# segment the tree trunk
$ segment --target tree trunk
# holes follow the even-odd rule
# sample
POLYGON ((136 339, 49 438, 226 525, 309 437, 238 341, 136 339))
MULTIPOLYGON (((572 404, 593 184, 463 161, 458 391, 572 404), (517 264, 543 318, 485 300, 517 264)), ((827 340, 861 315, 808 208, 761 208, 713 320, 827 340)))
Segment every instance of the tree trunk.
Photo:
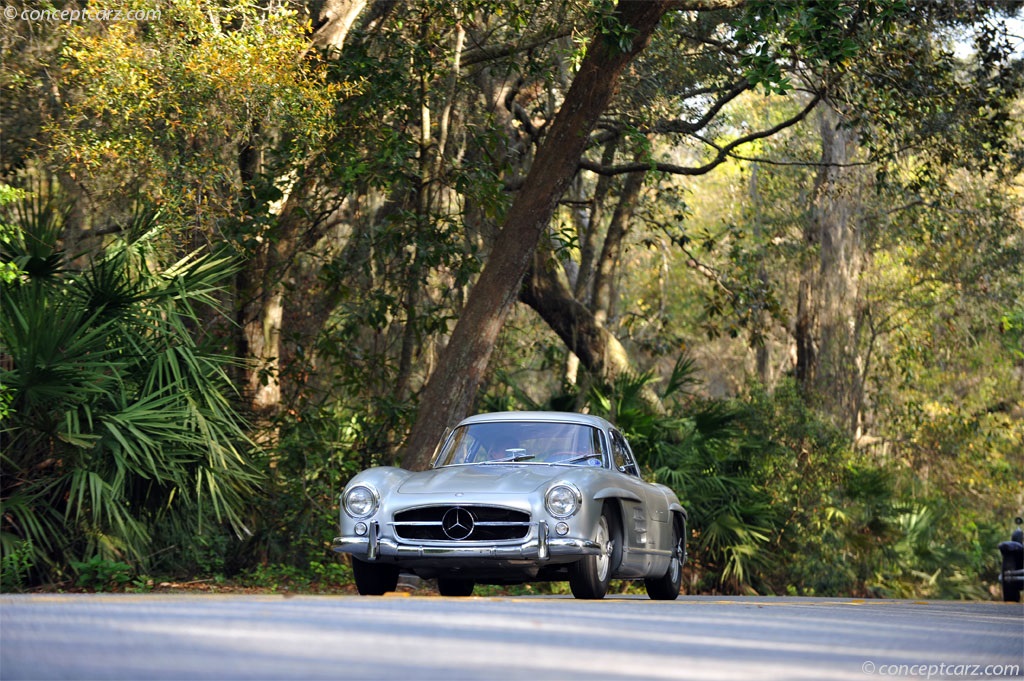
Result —
MULTIPOLYGON (((237 311, 239 356, 245 359, 243 387, 258 428, 264 427, 275 414, 280 401, 280 388, 277 380, 281 322, 283 307, 281 288, 268 285, 272 277, 267 274, 273 263, 272 250, 268 241, 263 241, 245 269, 236 274, 236 289, 239 299, 237 311)), ((257 141, 258 130, 240 145, 238 158, 239 174, 243 187, 250 188, 263 170, 262 152, 257 141)), ((249 199, 245 208, 255 213, 258 209, 254 199, 249 199)))
MULTIPOLYGON (((756 370, 759 382, 764 386, 774 386, 774 377, 771 364, 771 352, 765 327, 770 318, 763 306, 753 318, 753 330, 751 334, 751 344, 755 352, 756 360, 756 370)), ((760 252, 760 262, 757 275, 762 291, 767 291, 769 286, 768 274, 765 265, 765 251, 759 183, 759 166, 756 162, 751 165, 751 173, 749 185, 749 193, 753 211, 752 219, 754 240, 760 252)))
POLYGON ((830 106, 819 108, 822 148, 822 166, 816 178, 810 218, 805 231, 805 244, 810 253, 817 252, 818 257, 805 265, 799 286, 796 328, 797 358, 796 374, 806 394, 811 396, 853 436, 857 433, 862 408, 860 339, 859 284, 862 262, 858 224, 860 199, 854 192, 853 169, 846 166, 853 149, 852 131, 839 125, 839 115, 830 106))
MULTIPOLYGON (((299 239, 316 241, 315 233, 303 234, 303 228, 309 227, 304 211, 298 208, 311 184, 307 179, 297 183, 280 216, 273 238, 265 239, 247 263, 246 269, 237 275, 235 284, 237 300, 236 309, 238 355, 248 362, 243 371, 241 382, 258 425, 265 427, 281 407, 281 389, 279 378, 282 352, 281 331, 285 314, 284 275, 300 247, 299 239)), ((314 44, 328 51, 341 52, 345 39, 358 16, 366 6, 366 0, 328 0, 323 6, 313 38, 314 44)), ((242 184, 248 189, 262 171, 262 152, 255 134, 239 148, 239 171, 242 184)), ((268 430, 266 434, 268 444, 275 438, 268 430)), ((259 207, 253 204, 252 209, 255 214, 259 207)))
POLYGON ((345 40, 354 23, 367 4, 367 0, 326 0, 320 12, 313 36, 314 44, 328 52, 338 54, 342 51, 345 40))
MULTIPOLYGON (((585 230, 580 236, 580 258, 579 273, 573 287, 575 298, 586 304, 590 303, 595 274, 597 250, 604 215, 605 201, 610 189, 612 175, 600 175, 597 181, 585 230)), ((603 166, 613 165, 617 148, 617 139, 606 143, 601 162, 603 166)))
POLYGON ((671 3, 667 0, 648 2, 623 2, 615 9, 616 20, 634 36, 628 50, 623 52, 613 38, 598 34, 591 42, 579 71, 549 132, 539 149, 522 189, 510 208, 489 259, 472 291, 436 369, 424 388, 416 421, 410 433, 403 459, 403 466, 413 469, 425 468, 435 445, 446 427, 463 418, 469 411, 485 372, 498 335, 516 297, 519 287, 541 235, 547 227, 559 199, 575 173, 590 131, 611 100, 623 69, 646 46, 655 27, 671 3))
MULTIPOLYGON (((627 352, 617 337, 608 330, 588 307, 576 299, 554 270, 554 259, 546 249, 540 248, 534 258, 520 293, 520 300, 534 309, 565 344, 568 349, 575 354, 586 369, 604 383, 610 384, 619 376, 632 372, 633 368, 627 352)), ((650 386, 645 386, 641 394, 645 403, 658 413, 665 411, 661 400, 650 386)))
MULTIPOLYGON (((311 181, 305 180, 294 187, 279 215, 273 233, 264 238, 255 254, 247 261, 247 265, 236 277, 237 312, 239 356, 247 361, 242 383, 258 425, 266 425, 278 413, 281 403, 280 371, 282 351, 281 332, 285 311, 285 287, 290 277, 296 254, 309 247, 321 236, 322 225, 315 224, 304 207, 313 191, 311 181)), ((272 433, 267 433, 269 443, 274 437, 272 433)))
POLYGON ((613 303, 615 299, 614 282, 621 258, 622 245, 645 178, 645 172, 637 172, 628 174, 611 220, 595 273, 591 306, 597 323, 603 326, 611 316, 613 303))
POLYGON ((541 247, 537 252, 526 275, 520 294, 520 300, 535 310, 564 343, 568 349, 578 356, 584 367, 595 375, 611 379, 629 368, 628 357, 618 340, 600 324, 589 308, 575 298, 553 268, 555 264, 548 249, 541 247))

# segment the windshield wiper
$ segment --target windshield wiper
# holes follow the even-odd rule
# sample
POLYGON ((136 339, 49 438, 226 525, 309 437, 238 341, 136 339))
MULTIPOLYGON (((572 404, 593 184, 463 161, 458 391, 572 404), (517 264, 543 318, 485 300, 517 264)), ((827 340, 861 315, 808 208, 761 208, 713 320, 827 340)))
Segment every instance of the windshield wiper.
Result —
POLYGON ((557 463, 568 464, 572 464, 584 461, 590 459, 601 459, 603 458, 601 454, 591 453, 593 454, 588 454, 576 456, 564 461, 560 461, 557 463))
POLYGON ((501 463, 516 462, 534 459, 536 456, 529 454, 519 454, 514 456, 501 459, 486 461, 483 463, 501 463))

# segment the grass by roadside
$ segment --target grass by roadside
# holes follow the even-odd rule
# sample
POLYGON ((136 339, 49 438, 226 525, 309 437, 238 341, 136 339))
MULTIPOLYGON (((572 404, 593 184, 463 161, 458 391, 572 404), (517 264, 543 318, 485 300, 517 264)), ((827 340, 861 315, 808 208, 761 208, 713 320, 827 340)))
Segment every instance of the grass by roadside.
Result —
MULTIPOLYGON (((353 595, 357 594, 351 567, 345 562, 322 563, 314 561, 305 569, 281 564, 260 565, 229 578, 223 575, 204 577, 177 577, 134 574, 130 566, 122 562, 93 559, 90 563, 76 563, 77 576, 61 582, 26 589, 4 588, 5 592, 19 591, 40 593, 164 593, 353 595)), ((506 586, 477 585, 474 591, 475 596, 512 596, 542 594, 569 594, 568 584, 563 582, 549 582, 506 586)), ((402 574, 395 593, 421 596, 438 596, 436 581, 402 574)), ((641 593, 642 587, 630 582, 614 581, 609 593, 641 593)))

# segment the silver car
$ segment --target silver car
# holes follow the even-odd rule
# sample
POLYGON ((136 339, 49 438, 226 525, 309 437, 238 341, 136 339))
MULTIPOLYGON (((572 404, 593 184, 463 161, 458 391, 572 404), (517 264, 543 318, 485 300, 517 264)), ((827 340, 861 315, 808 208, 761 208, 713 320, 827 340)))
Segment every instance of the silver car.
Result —
POLYGON ((596 416, 552 412, 507 412, 477 415, 464 420, 444 438, 428 470, 419 473, 393 467, 377 467, 360 472, 347 485, 341 497, 340 536, 334 540, 333 550, 351 554, 356 586, 361 595, 378 595, 395 590, 400 571, 436 580, 442 596, 470 596, 476 584, 517 584, 527 582, 568 580, 575 598, 599 599, 605 596, 611 579, 643 579, 650 598, 669 601, 678 597, 685 551, 687 513, 669 487, 643 481, 628 442, 612 424, 596 416))

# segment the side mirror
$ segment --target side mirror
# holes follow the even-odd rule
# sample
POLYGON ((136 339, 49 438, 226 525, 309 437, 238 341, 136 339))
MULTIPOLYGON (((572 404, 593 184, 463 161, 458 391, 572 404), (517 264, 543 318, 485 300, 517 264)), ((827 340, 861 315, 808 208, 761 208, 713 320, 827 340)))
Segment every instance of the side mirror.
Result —
POLYGON ((1024 518, 1018 517, 1016 517, 1014 521, 1016 525, 1020 526, 1020 525, 1024 524, 1024 518))

